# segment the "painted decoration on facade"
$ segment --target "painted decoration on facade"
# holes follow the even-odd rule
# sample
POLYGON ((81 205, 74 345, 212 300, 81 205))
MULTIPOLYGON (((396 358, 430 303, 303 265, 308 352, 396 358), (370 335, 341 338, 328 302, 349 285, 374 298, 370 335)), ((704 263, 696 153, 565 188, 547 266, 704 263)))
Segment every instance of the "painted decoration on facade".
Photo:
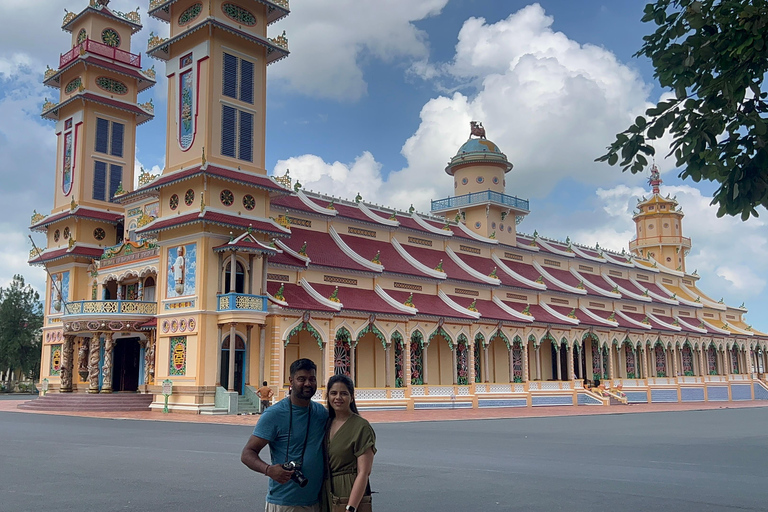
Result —
POLYGON ((602 349, 603 357, 603 363, 602 368, 603 378, 606 379, 609 377, 609 353, 607 347, 603 347, 602 349))
POLYGON ((521 347, 519 343, 515 343, 512 348, 513 382, 518 383, 523 383, 523 353, 521 347))
POLYGON ((174 376, 184 376, 186 373, 186 348, 187 341, 185 336, 180 336, 170 338, 170 360, 169 375, 174 376))
POLYGON ((183 26, 187 25, 196 19, 200 14, 202 10, 202 3, 196 3, 188 8, 180 14, 178 21, 178 26, 183 26))
POLYGON ((400 388, 405 387, 405 363, 404 344, 402 338, 398 337, 396 340, 393 336, 393 342, 395 346, 395 387, 400 388))
POLYGON ((739 363, 738 359, 739 355, 738 349, 735 345, 731 350, 732 372, 730 373, 736 374, 740 373, 739 370, 739 363))
POLYGON ((636 372, 635 355, 633 350, 629 345, 625 345, 626 368, 627 378, 636 378, 636 372))
POLYGON ((77 90, 81 87, 82 83, 82 78, 78 77, 69 82, 65 87, 65 94, 69 94, 77 90))
POLYGON ((87 33, 85 29, 83 27, 78 33, 77 40, 77 44, 79 45, 83 43, 87 38, 87 33))
POLYGON ((460 339, 456 347, 457 377, 457 383, 460 385, 465 385, 469 384, 468 354, 467 341, 464 339, 460 339))
POLYGON ((62 347, 61 344, 51 346, 50 371, 50 376, 60 376, 61 371, 62 347))
POLYGON ((101 89, 114 94, 123 95, 127 94, 128 90, 128 86, 124 83, 118 80, 103 76, 97 77, 95 82, 97 86, 101 89))
POLYGON ((194 125, 193 121, 194 115, 193 88, 193 75, 192 70, 188 70, 180 75, 179 116, 179 142, 182 150, 186 150, 190 148, 194 139, 194 125))
POLYGON ((173 298, 183 296, 194 295, 196 290, 195 283, 196 259, 196 244, 192 243, 186 245, 168 248, 167 285, 166 298, 173 298))
POLYGON ((714 346, 710 346, 707 352, 708 368, 708 373, 711 375, 717 375, 717 368, 716 351, 714 346))
POLYGON ((120 36, 114 29, 108 28, 103 31, 101 35, 102 41, 105 45, 116 48, 120 46, 120 36))
POLYGON ((593 379, 597 380, 601 379, 600 370, 601 366, 600 359, 600 352, 597 345, 594 340, 591 345, 592 355, 593 379))
POLYGON ((655 345, 655 357, 656 377, 667 377, 666 364, 666 357, 664 349, 661 345, 655 345))
POLYGON ((475 383, 481 383, 482 379, 481 370, 481 360, 482 354, 481 349, 482 343, 482 339, 476 338, 474 346, 474 359, 475 383))
POLYGON ((222 6, 222 10, 227 17, 240 24, 248 26, 254 26, 256 23, 256 17, 249 11, 237 5, 230 3, 224 3, 222 6))
POLYGON ((693 357, 691 348, 689 345, 685 345, 682 350, 681 356, 682 362, 683 375, 688 376, 693 376, 693 357))
POLYGON ((147 216, 151 217, 156 218, 159 216, 159 202, 155 202, 147 205, 144 208, 144 212, 147 216))
POLYGON ((49 309, 49 314, 57 314, 63 312, 63 304, 67 301, 69 294, 69 271, 52 275, 50 292, 49 309))
POLYGON ((334 345, 334 374, 351 376, 351 348, 350 341, 346 333, 338 333, 334 345))
POLYGON ((73 147, 73 132, 68 132, 64 134, 64 149, 62 175, 62 191, 65 196, 69 195, 72 189, 73 179, 72 159, 73 147))

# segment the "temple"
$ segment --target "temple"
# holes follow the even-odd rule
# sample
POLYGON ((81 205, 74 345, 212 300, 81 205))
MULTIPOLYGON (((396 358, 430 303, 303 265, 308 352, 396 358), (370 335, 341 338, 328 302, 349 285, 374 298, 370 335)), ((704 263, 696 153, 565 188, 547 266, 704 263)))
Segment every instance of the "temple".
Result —
POLYGON ((651 169, 651 195, 636 204, 636 237, 622 253, 518 231, 532 205, 505 192, 514 187, 513 165, 477 122, 444 170, 455 186, 453 196, 432 201, 430 213, 375 206, 360 198, 341 199, 305 190, 289 176, 269 176, 265 167, 267 66, 289 55, 287 36, 267 37, 268 25, 290 14, 287 0, 151 0, 148 15, 171 25, 169 38, 150 35, 147 55, 163 66, 168 80, 165 168, 160 175, 133 175, 136 128, 153 117, 152 103, 139 103, 138 95, 156 83, 154 66, 142 70, 142 56, 131 52, 131 36, 142 27, 138 12, 122 13, 110 9, 108 0, 94 0, 79 13, 67 12, 62 27, 72 35, 71 47, 45 75, 44 84, 59 90, 57 102, 45 101, 42 116, 56 122, 55 200, 49 215, 33 214, 31 229, 46 236, 47 246, 30 253, 30 265, 45 265, 48 271, 40 378, 50 394, 145 394, 152 409, 173 412, 228 414, 254 410, 258 385, 266 380, 281 398, 286 392, 288 364, 300 356, 317 362, 319 383, 339 372, 355 380, 359 407, 398 409, 609 405, 632 402, 768 400, 764 374, 768 336, 747 325, 745 306, 729 306, 699 291, 697 273, 685 269, 691 240, 683 236, 683 213, 675 198, 663 197, 658 169, 651 169))

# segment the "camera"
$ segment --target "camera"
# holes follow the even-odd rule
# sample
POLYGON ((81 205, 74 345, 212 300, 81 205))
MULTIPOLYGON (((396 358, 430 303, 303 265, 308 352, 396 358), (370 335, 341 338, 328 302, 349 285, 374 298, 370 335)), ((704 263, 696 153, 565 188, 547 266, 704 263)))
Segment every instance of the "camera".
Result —
POLYGON ((293 471, 291 479, 301 487, 305 487, 308 483, 308 480, 301 471, 301 464, 294 461, 288 461, 283 464, 282 468, 287 471, 293 471))

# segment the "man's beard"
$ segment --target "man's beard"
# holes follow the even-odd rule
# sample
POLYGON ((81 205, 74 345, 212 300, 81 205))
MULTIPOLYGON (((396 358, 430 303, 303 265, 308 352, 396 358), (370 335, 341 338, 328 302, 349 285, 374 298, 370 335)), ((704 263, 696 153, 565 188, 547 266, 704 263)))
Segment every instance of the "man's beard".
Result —
POLYGON ((296 398, 301 399, 311 399, 314 394, 316 390, 310 387, 301 386, 297 388, 295 386, 292 391, 292 392, 296 398))

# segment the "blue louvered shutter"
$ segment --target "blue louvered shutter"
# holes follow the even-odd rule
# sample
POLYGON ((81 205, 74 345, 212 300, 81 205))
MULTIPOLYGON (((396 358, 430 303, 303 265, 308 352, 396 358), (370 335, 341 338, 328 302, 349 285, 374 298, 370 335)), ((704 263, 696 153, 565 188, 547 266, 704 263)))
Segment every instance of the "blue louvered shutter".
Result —
POLYGON ((94 169, 93 190, 93 199, 102 201, 106 200, 106 182, 107 164, 96 160, 94 169))
POLYGON ((113 122, 112 125, 111 150, 111 155, 118 157, 123 157, 124 133, 124 125, 120 123, 113 122))
POLYGON ((222 105, 222 147, 221 152, 223 156, 236 157, 235 150, 235 138, 236 116, 236 110, 232 107, 226 105, 222 105))
POLYGON ((239 144, 239 159, 251 162, 253 161, 253 114, 241 111, 239 113, 240 117, 239 144))
POLYGON ((240 87, 240 100, 244 102, 252 104, 254 100, 254 84, 253 80, 254 76, 254 64, 246 60, 241 60, 240 87))
POLYGON ((112 164, 110 167, 109 194, 108 201, 114 201, 114 195, 117 191, 119 186, 122 181, 122 166, 112 164))
POLYGON ((237 99, 237 74, 238 58, 225 52, 223 55, 223 86, 222 95, 237 99))
POLYGON ((106 119, 97 118, 96 128, 95 151, 101 153, 108 153, 109 125, 109 121, 105 120, 106 119))

